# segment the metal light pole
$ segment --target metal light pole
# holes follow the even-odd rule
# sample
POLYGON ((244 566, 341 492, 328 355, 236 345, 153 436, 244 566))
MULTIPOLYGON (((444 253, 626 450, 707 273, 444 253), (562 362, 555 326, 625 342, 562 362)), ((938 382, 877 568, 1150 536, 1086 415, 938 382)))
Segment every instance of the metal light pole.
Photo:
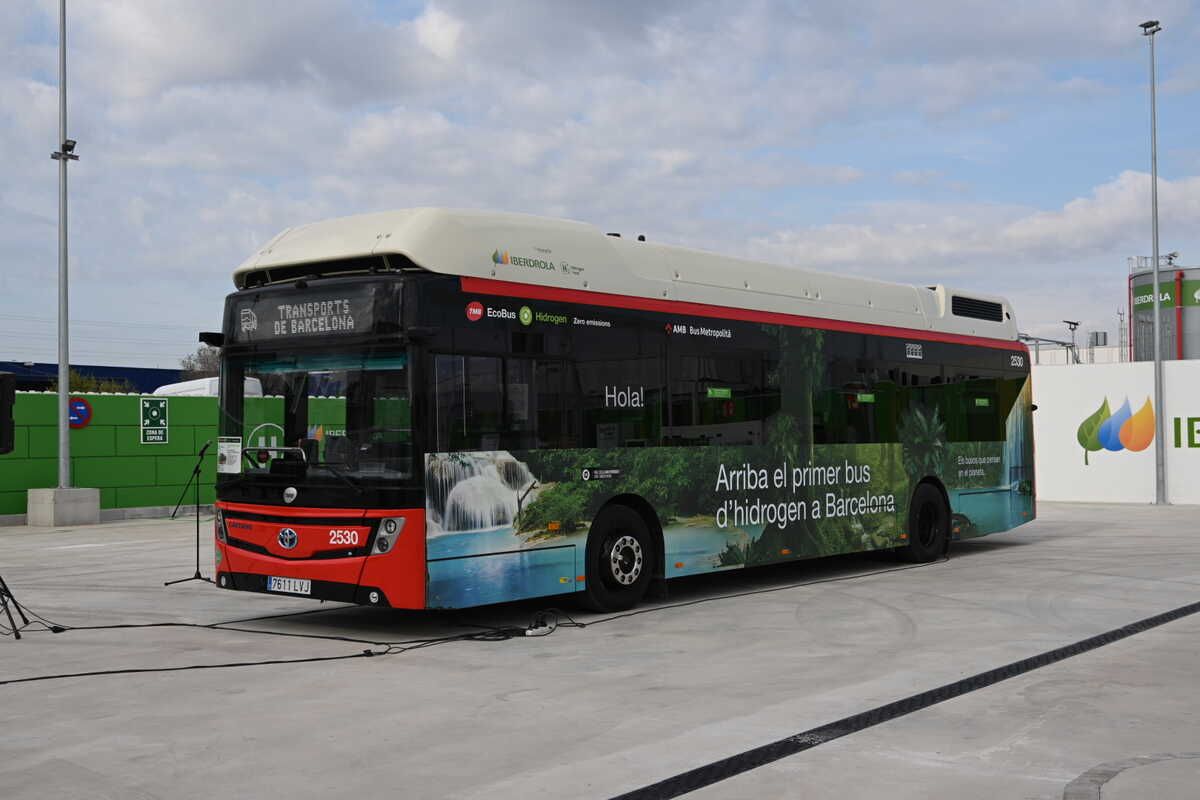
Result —
POLYGON ((1158 211, 1157 196, 1156 114, 1155 41, 1154 35, 1162 29, 1158 20, 1150 20, 1140 24, 1144 36, 1149 37, 1150 50, 1151 148, 1151 176, 1153 288, 1153 332, 1155 432, 1156 505, 1167 503, 1165 484, 1165 456, 1163 414, 1163 382, 1160 304, 1158 211))
POLYGON ((1082 322, 1079 321, 1062 320, 1068 327, 1071 335, 1070 352, 1070 356, 1069 363, 1079 364, 1080 362, 1078 355, 1076 340, 1076 330, 1082 322))
POLYGON ((51 154, 52 158, 59 161, 59 194, 58 359, 58 488, 71 487, 70 463, 69 414, 70 373, 68 307, 67 168, 68 161, 79 159, 73 152, 76 142, 66 137, 66 0, 60 0, 59 7, 60 38, 59 67, 60 89, 59 150, 51 154))

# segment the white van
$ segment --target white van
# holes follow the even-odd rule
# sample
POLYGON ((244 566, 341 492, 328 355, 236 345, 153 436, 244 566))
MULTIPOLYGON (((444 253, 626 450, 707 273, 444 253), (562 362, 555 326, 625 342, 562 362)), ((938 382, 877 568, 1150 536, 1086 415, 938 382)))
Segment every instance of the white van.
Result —
MULTIPOLYGON (((218 377, 208 377, 164 385, 154 390, 153 395, 160 396, 193 396, 214 397, 218 396, 219 382, 218 377)), ((258 378, 246 377, 244 396, 263 397, 261 382, 258 378)))

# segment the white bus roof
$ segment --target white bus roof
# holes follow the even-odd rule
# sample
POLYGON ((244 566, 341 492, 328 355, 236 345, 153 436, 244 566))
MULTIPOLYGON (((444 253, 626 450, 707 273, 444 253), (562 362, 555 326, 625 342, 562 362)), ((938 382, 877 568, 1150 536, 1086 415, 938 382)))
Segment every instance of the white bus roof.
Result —
POLYGON ((332 219, 283 230, 234 271, 234 284, 243 289, 251 276, 278 268, 367 257, 403 256, 420 268, 437 273, 574 290, 679 301, 1016 341, 1016 317, 1004 298, 934 286, 927 288, 728 257, 691 249, 610 236, 588 223, 517 214, 433 208, 415 208, 332 219), (1000 316, 999 322, 982 316, 1000 316))

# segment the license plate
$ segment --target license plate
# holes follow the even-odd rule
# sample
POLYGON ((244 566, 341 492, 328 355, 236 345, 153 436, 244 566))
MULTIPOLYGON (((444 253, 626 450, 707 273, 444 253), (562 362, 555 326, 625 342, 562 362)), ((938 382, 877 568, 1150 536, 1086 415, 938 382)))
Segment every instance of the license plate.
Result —
POLYGON ((270 576, 267 580, 267 590, 273 592, 279 592, 293 594, 311 595, 311 580, 286 577, 280 577, 270 576))

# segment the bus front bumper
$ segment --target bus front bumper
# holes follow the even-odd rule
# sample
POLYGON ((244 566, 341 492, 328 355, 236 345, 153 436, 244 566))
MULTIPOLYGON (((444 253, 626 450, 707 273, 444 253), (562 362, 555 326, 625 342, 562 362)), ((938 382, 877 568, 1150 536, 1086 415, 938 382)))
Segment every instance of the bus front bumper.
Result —
POLYGON ((391 607, 385 591, 379 587, 334 581, 314 579, 308 579, 309 594, 268 589, 268 575, 254 572, 231 572, 227 571, 218 573, 217 584, 220 588, 277 595, 308 598, 334 602, 351 603, 384 607, 391 607))
POLYGON ((338 509, 336 517, 327 510, 290 508, 217 502, 220 513, 214 540, 216 583, 220 588, 382 607, 421 609, 426 607, 426 576, 424 514, 422 510, 338 509), (273 540, 286 529, 292 537, 308 538, 315 533, 326 539, 334 532, 343 533, 351 523, 369 533, 369 537, 341 557, 329 557, 333 553, 315 552, 309 557, 290 558, 275 554, 273 540), (403 517, 404 525, 385 553, 374 548, 382 519, 403 517))

